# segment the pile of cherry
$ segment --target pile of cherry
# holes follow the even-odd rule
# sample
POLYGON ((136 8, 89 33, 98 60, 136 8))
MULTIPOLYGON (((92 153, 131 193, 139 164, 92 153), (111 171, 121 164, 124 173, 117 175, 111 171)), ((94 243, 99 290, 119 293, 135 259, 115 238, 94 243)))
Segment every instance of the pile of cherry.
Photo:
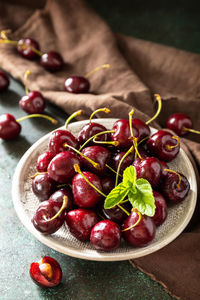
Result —
MULTIPOLYGON (((36 229, 44 234, 51 234, 55 232, 64 224, 68 227, 72 235, 81 241, 90 241, 97 250, 111 251, 119 247, 122 237, 129 244, 135 247, 146 246, 154 239, 156 227, 164 223, 167 216, 167 203, 179 203, 184 200, 190 189, 188 179, 183 175, 169 169, 166 162, 171 162, 178 154, 180 150, 179 138, 164 130, 160 130, 151 136, 149 126, 141 120, 134 118, 129 113, 129 119, 122 119, 115 122, 111 130, 91 119, 80 131, 77 138, 67 129, 58 129, 51 134, 48 146, 48 150, 39 156, 37 162, 37 173, 32 176, 32 189, 35 195, 42 201, 33 216, 32 222, 36 229), (105 210, 104 200, 122 178, 123 171, 131 165, 135 167, 137 174, 137 178, 145 178, 151 185, 155 203, 155 214, 151 217, 143 215, 126 200, 121 204, 105 210)), ((74 113, 66 123, 66 128, 68 123, 78 113, 74 113)), ((107 108, 97 110, 108 112, 107 108)))

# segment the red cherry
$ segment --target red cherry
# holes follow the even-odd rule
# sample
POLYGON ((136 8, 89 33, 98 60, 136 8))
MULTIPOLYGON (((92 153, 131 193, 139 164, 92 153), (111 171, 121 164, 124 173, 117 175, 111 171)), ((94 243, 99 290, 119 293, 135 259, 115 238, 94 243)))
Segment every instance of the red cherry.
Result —
POLYGON ((193 124, 191 119, 190 118, 190 117, 185 114, 181 113, 176 113, 172 115, 171 115, 166 122, 166 128, 167 128, 174 131, 177 135, 182 136, 183 136, 189 132, 184 128, 191 129, 193 128, 193 124))
POLYGON ((62 271, 60 266, 58 262, 54 259, 50 257, 46 256, 39 261, 40 262, 35 262, 31 264, 30 269, 30 275, 33 281, 38 285, 42 287, 52 287, 56 286, 61 282, 62 276, 62 271))
POLYGON ((19 102, 20 107, 26 112, 30 114, 39 114, 43 112, 45 108, 45 100, 41 93, 37 91, 32 91, 27 94, 23 96, 19 102))
POLYGON ((70 211, 72 207, 73 203, 73 196, 71 190, 67 187, 60 189, 53 193, 48 200, 57 202, 61 204, 63 203, 64 196, 67 196, 68 200, 67 199, 67 204, 65 210, 66 211, 70 211))
MULTIPOLYGON (((117 171, 118 167, 119 164, 121 160, 126 153, 127 152, 120 151, 122 152, 115 153, 111 160, 111 165, 114 170, 117 171)), ((122 162, 121 165, 120 170, 120 174, 123 174, 123 171, 129 166, 133 163, 134 159, 134 153, 129 153, 131 154, 128 154, 122 162)))
POLYGON ((53 159, 54 155, 52 152, 48 151, 47 151, 43 153, 38 157, 37 161, 37 165, 36 165, 38 173, 39 172, 46 172, 49 164, 52 159, 53 159))
POLYGON ((168 212, 167 209, 167 205, 165 200, 163 196, 157 192, 155 191, 153 191, 153 195, 155 200, 155 204, 156 208, 154 216, 152 218, 156 226, 159 226, 164 223, 164 222, 167 217, 168 212))
POLYGON ((4 91, 7 90, 10 83, 10 82, 9 78, 5 72, 1 71, 0 72, 0 91, 4 91))
POLYGON ((50 51, 43 54, 40 59, 40 64, 47 70, 53 72, 58 71, 62 69, 64 65, 64 62, 62 57, 59 53, 54 51, 50 51))
MULTIPOLYGON (((79 133, 78 136, 78 141, 81 145, 87 141, 90 138, 98 133, 105 131, 107 131, 107 129, 102 125, 95 122, 91 122, 83 126, 83 127, 79 133)), ((109 138, 109 134, 107 133, 99 136, 97 140, 102 141, 107 141, 109 138)), ((92 140, 91 142, 87 144, 89 145, 93 144, 92 140)))
POLYGON ((0 116, 0 138, 6 140, 14 139, 15 138, 20 134, 21 130, 21 126, 16 120, 14 116, 10 114, 4 114, 0 116))
POLYGON ((55 185, 55 181, 50 178, 48 174, 49 173, 41 173, 34 177, 32 183, 32 189, 34 193, 39 199, 43 201, 48 199, 53 192, 54 192, 56 187, 55 185))
POLYGON ((78 148, 78 144, 79 145, 77 140, 68 130, 64 130, 58 129, 60 130, 56 130, 51 134, 49 142, 49 151, 53 153, 53 154, 57 154, 61 152, 65 151, 68 149, 63 145, 67 144, 75 148, 78 148))
POLYGON ((115 183, 113 178, 110 177, 112 176, 105 176, 101 179, 101 183, 103 191, 107 196, 114 187, 115 187, 115 183))
POLYGON ((20 55, 25 58, 31 60, 38 58, 38 54, 37 54, 30 48, 33 48, 37 50, 41 50, 40 49, 39 45, 37 41, 31 38, 22 38, 24 39, 20 39, 17 44, 17 50, 20 55), (29 47, 24 47, 27 45, 29 47))
POLYGON ((65 90, 70 93, 77 93, 75 94, 84 93, 88 93, 90 88, 90 84, 88 80, 84 77, 80 76, 69 76, 65 81, 65 90))
POLYGON ((140 141, 149 136, 150 136, 150 129, 148 125, 143 121, 139 119, 135 118, 134 118, 132 122, 133 126, 138 130, 138 140, 140 141))

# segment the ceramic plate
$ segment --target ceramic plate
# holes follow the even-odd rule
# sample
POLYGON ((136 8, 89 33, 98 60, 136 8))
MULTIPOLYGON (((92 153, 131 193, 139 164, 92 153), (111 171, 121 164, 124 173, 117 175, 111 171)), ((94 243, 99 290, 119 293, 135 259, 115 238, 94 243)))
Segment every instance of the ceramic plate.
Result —
MULTIPOLYGON (((39 201, 33 193, 31 187, 31 183, 30 176, 36 173, 36 165, 37 157, 47 149, 48 141, 51 133, 49 133, 34 144, 24 155, 19 162, 14 174, 12 190, 13 201, 15 209, 19 218, 26 228, 41 242, 53 249, 70 256, 84 259, 102 261, 114 261, 125 260, 144 256, 154 252, 162 248, 174 240, 184 229, 190 220, 192 216, 196 204, 197 192, 196 177, 191 163, 185 152, 181 149, 179 154, 175 160, 171 163, 169 163, 170 168, 171 168, 182 173, 188 178, 191 189, 187 197, 183 202, 168 209, 168 216, 164 224, 157 228, 155 238, 148 246, 140 248, 134 248, 122 242, 120 247, 114 251, 108 253, 95 250, 89 242, 81 242, 71 235, 68 229, 63 225, 56 233, 47 236, 43 235, 35 229, 31 222, 32 217, 39 204, 39 201)), ((76 136, 84 124, 88 123, 88 120, 70 124, 68 129, 76 136)), ((103 125, 109 129, 117 119, 98 119, 98 123, 103 125)), ((151 128, 152 133, 156 132, 156 130, 151 128)))

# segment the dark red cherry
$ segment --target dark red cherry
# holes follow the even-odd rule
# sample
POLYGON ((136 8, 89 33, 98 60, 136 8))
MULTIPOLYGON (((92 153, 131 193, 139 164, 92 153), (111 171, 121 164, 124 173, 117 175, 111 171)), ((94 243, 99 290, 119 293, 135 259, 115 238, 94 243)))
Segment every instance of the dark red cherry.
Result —
POLYGON ((21 125, 16 120, 14 116, 10 114, 2 114, 0 117, 0 138, 4 140, 8 140, 16 138, 20 133, 21 131, 21 125))
POLYGON ((166 200, 176 204, 177 203, 182 202, 186 197, 187 196, 190 189, 190 185, 186 177, 182 174, 180 174, 181 178, 181 182, 179 187, 178 185, 179 181, 179 176, 176 174, 172 173, 168 173, 168 176, 166 176, 161 187, 161 189, 162 193, 166 200))
POLYGON ((81 165, 80 164, 80 160, 78 156, 74 153, 69 151, 65 151, 58 154, 52 159, 48 167, 48 173, 50 177, 51 178, 57 182, 62 183, 66 183, 70 181, 75 174, 74 165, 75 164, 81 165))
POLYGON ((94 247, 98 250, 109 251, 111 251, 119 247, 121 239, 121 232, 120 228, 117 224, 110 220, 105 220, 98 222, 93 228, 91 232, 90 239, 90 241, 94 247))
MULTIPOLYGON (((74 199, 74 203, 78 206, 82 208, 91 208, 95 206, 101 199, 101 197, 102 197, 98 191, 97 191, 85 181, 81 174, 76 174, 73 179, 72 182, 72 191, 74 199)), ((92 173, 88 172, 83 172, 83 174, 87 179, 90 183, 92 183, 95 187, 101 191, 102 191, 101 181, 100 181, 99 177, 92 173)))
POLYGON ((175 132, 177 135, 182 136, 183 136, 188 133, 186 129, 185 131, 184 128, 192 129, 193 128, 193 124, 191 119, 190 118, 190 117, 183 113, 176 113, 172 115, 171 115, 166 122, 166 128, 167 128, 175 132))
POLYGON ((9 77, 8 77, 6 73, 0 70, 0 91, 4 91, 7 90, 10 83, 9 77))
POLYGON ((142 147, 144 146, 139 145, 138 147, 138 151, 140 155, 143 159, 149 157, 150 157, 150 155, 146 149, 147 148, 142 147))
POLYGON ((63 203, 64 196, 67 196, 68 200, 67 201, 67 205, 65 209, 66 212, 71 210, 73 203, 73 198, 71 190, 69 188, 65 187, 66 188, 62 188, 58 190, 51 195, 48 200, 57 202, 61 204, 63 203))
POLYGON ((84 93, 88 93, 90 88, 90 84, 88 80, 84 77, 80 76, 69 76, 65 81, 65 90, 70 93, 77 93, 75 94, 84 93))
POLYGON ((140 141, 144 139, 145 138, 150 136, 150 129, 148 125, 143 121, 139 119, 135 118, 134 118, 132 122, 135 129, 136 128, 138 131, 138 140, 140 141))
MULTIPOLYGON (((151 242, 154 238, 156 229, 154 221, 150 217, 141 215, 141 219, 140 222, 134 227, 128 230, 123 232, 124 239, 131 245, 135 247, 138 247, 145 246, 151 242)), ((122 228, 123 230, 132 226, 137 222, 139 217, 137 213, 133 211, 132 211, 130 215, 125 221, 122 228)))
POLYGON ((101 180, 101 183, 103 191, 107 196, 114 187, 115 185, 114 179, 110 176, 105 176, 107 177, 103 177, 101 180))
POLYGON ((161 179, 162 181, 165 177, 166 176, 168 175, 168 172, 164 170, 166 169, 169 169, 169 167, 165 162, 160 160, 159 163, 160 161, 161 167, 161 179))
MULTIPOLYGON (((133 142, 131 138, 130 140, 131 135, 130 131, 129 120, 125 119, 120 119, 115 122, 112 128, 112 130, 116 130, 115 131, 114 133, 111 133, 111 137, 112 141, 118 141, 119 143, 119 148, 127 148, 132 146, 133 144, 133 142)), ((138 137, 138 131, 133 125, 133 135, 134 137, 138 137)))
POLYGON ((149 181, 149 183, 153 186, 151 187, 155 187, 159 184, 161 177, 161 166, 159 160, 153 157, 149 157, 147 158, 139 161, 138 165, 132 164, 136 167, 137 177, 138 178, 143 178, 149 181))
POLYGON ((39 45, 37 41, 31 38, 23 38, 18 41, 17 48, 18 53, 23 57, 27 59, 32 60, 38 58, 38 54, 37 54, 30 48, 33 48, 37 50, 41 50, 40 49, 39 45), (27 44, 27 48, 26 46, 27 44))
POLYGON ((45 108, 45 100, 41 93, 37 91, 32 91, 27 94, 23 96, 19 102, 20 107, 26 112, 30 114, 39 114, 43 112, 45 108))
MULTIPOLYGON (((83 127, 79 133, 78 136, 78 141, 81 145, 87 141, 90 138, 96 134, 107 130, 104 126, 95 122, 91 122, 83 126, 83 127)), ((101 141, 105 141, 109 140, 109 133, 98 136, 97 140, 101 141)), ((92 140, 91 142, 87 144, 89 145, 93 144, 92 140)))
POLYGON ((164 223, 164 222, 167 217, 168 212, 167 209, 167 205, 165 200, 163 196, 157 192, 155 191, 153 191, 153 195, 155 200, 155 204, 156 208, 154 216, 152 218, 156 226, 158 226, 164 223))
POLYGON ((55 190, 56 187, 55 182, 55 181, 50 178, 48 174, 49 173, 42 173, 35 176, 32 181, 32 189, 34 193, 39 199, 43 201, 48 199, 55 190))
POLYGON ((62 279, 62 271, 60 266, 58 262, 54 259, 50 257, 46 256, 45 256, 38 262, 33 262, 30 267, 30 275, 33 281, 38 285, 42 287, 48 288, 57 286, 61 281, 62 279))
MULTIPOLYGON (((119 164, 121 160, 126 153, 127 152, 120 151, 122 152, 115 153, 111 160, 111 165, 114 170, 117 171, 118 167, 119 164)), ((135 153, 129 153, 131 154, 127 155, 121 164, 120 170, 120 174, 123 174, 123 171, 129 166, 133 163, 135 155, 133 154, 135 153)))
POLYGON ((53 72, 58 71, 62 69, 64 65, 64 62, 62 57, 59 53, 54 51, 50 51, 43 54, 40 59, 40 64, 47 70, 53 72))
POLYGON ((152 155, 156 157, 161 160, 168 162, 172 161, 178 154, 180 150, 180 146, 178 140, 177 142, 177 138, 167 131, 161 130, 159 130, 149 138, 146 144, 148 149, 152 155))
POLYGON ((67 213, 66 218, 66 222, 72 235, 73 235, 78 239, 82 241, 86 241, 90 239, 90 235, 91 231, 94 226, 99 220, 98 216, 97 215, 94 211, 90 210, 82 209, 76 209, 67 213))
POLYGON ((38 157, 36 167, 37 167, 37 171, 40 172, 46 172, 49 164, 51 160, 52 160, 55 155, 51 152, 49 151, 47 151, 43 153, 38 157))
MULTIPOLYGON (((102 206, 101 210, 100 210, 105 217, 107 219, 112 220, 112 221, 117 223, 118 224, 122 224, 123 221, 127 218, 127 214, 118 206, 114 206, 113 208, 109 209, 105 209, 102 204, 102 206)), ((127 206, 124 204, 120 205, 123 207, 127 210, 128 210, 128 206, 127 206)))
POLYGON ((63 224, 65 219, 66 212, 64 209, 55 219, 51 220, 50 219, 52 218, 58 213, 62 205, 63 204, 56 201, 49 200, 41 202, 34 215, 33 214, 32 222, 35 228, 42 233, 48 235, 46 234, 51 234, 57 231, 63 224))
POLYGON ((79 146, 77 139, 67 130, 63 129, 59 129, 57 130, 56 130, 51 134, 48 147, 50 152, 54 153, 52 154, 57 154, 64 151, 68 150, 67 147, 63 146, 65 145, 65 143, 75 148, 78 148, 78 144, 79 146))
POLYGON ((110 153, 107 148, 100 146, 90 146, 88 147, 87 147, 82 150, 82 154, 90 159, 95 162, 99 164, 99 168, 98 169, 93 166, 89 161, 82 156, 81 155, 80 159, 84 167, 94 173, 100 175, 104 175, 106 171, 106 163, 107 165, 110 159, 110 153))

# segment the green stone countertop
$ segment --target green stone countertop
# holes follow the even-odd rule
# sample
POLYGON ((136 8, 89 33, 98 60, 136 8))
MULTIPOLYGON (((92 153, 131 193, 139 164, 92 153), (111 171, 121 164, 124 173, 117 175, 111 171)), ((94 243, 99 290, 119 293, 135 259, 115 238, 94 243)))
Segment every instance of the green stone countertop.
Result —
MULTIPOLYGON (((39 242, 26 230, 20 222, 14 210, 11 195, 12 176, 19 160, 26 150, 43 135, 54 129, 53 125, 45 120, 32 119, 24 121, 21 136, 15 140, 7 142, 0 141, 0 257, 1 261, 0 282, 0 300, 48 299, 87 300, 127 300, 131 299, 138 300, 165 300, 174 299, 166 293, 160 285, 132 266, 128 261, 120 262, 96 262, 86 261, 69 257, 52 250, 39 242), (29 267, 31 262, 36 261, 46 255, 51 256, 59 261, 63 271, 63 281, 58 287, 51 289, 43 289, 35 285, 29 277, 29 267)), ((162 0, 145 4, 145 1, 123 1, 123 7, 121 1, 110 1, 106 2, 89 0, 92 5, 107 21, 114 31, 174 46, 195 52, 199 52, 200 47, 199 30, 199 20, 198 11, 190 7, 192 2, 177 1, 173 4, 173 8, 168 4, 162 4, 162 0)), ((18 118, 25 114, 18 108, 18 101, 24 93, 22 85, 12 79, 9 91, 0 94, 0 113, 12 113, 18 118)), ((45 112, 56 116, 62 126, 66 117, 65 113, 53 105, 49 104, 45 112)))

